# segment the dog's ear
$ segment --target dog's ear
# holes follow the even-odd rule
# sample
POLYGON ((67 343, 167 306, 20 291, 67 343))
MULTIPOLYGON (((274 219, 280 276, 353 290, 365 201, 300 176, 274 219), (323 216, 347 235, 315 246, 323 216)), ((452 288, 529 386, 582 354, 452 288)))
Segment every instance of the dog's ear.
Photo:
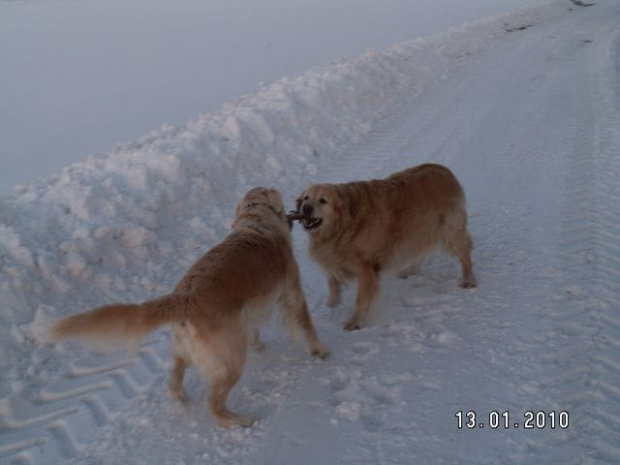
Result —
POLYGON ((284 210, 284 206, 282 197, 279 191, 275 188, 265 189, 264 194, 270 207, 274 209, 278 213, 282 213, 284 210))
POLYGON ((235 219, 234 219, 232 224, 231 225, 231 230, 235 230, 239 224, 241 214, 247 203, 245 198, 244 197, 237 205, 235 211, 235 219))
POLYGON ((242 200, 238 202, 235 211, 235 217, 238 218, 247 202, 246 203, 246 198, 243 198, 242 200))
POLYGON ((345 192, 341 189, 335 187, 335 186, 330 189, 330 198, 332 203, 332 207, 334 211, 337 221, 341 224, 348 224, 352 219, 352 207, 351 203, 348 199, 345 192))
POLYGON ((339 189, 331 188, 329 193, 330 199, 333 205, 333 208, 336 213, 340 215, 344 214, 346 209, 346 204, 343 193, 339 189))

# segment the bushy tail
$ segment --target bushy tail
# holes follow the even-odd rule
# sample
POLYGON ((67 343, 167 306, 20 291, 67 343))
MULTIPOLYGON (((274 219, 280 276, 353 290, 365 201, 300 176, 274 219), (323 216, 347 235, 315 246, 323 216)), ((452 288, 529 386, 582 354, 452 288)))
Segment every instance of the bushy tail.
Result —
POLYGON ((176 293, 172 293, 165 296, 139 304, 116 304, 99 307, 90 311, 65 318, 57 322, 51 329, 49 335, 49 341, 56 341, 64 339, 83 339, 104 348, 125 348, 135 346, 150 332, 162 325, 186 319, 191 311, 191 302, 188 296, 176 293))

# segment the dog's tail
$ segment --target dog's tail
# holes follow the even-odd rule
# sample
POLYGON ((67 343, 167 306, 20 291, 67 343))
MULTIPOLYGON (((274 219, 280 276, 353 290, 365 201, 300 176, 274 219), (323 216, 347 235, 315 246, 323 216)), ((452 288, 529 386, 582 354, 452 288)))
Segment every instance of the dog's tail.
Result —
POLYGON ((107 349, 135 347, 146 335, 162 325, 187 319, 191 311, 192 305, 190 296, 177 293, 172 293, 162 297, 139 304, 116 304, 99 307, 87 312, 65 318, 54 324, 49 333, 49 342, 65 339, 83 339, 107 349))

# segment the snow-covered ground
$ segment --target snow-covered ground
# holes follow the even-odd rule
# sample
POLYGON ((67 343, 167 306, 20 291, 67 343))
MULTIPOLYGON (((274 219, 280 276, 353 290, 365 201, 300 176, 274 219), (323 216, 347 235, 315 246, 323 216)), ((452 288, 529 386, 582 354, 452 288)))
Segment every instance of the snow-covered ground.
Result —
POLYGON ((317 0, 84 0, 0 0, 0 161, 0 194, 9 193, 16 184, 55 174, 67 164, 82 160, 91 154, 107 152, 117 143, 135 139, 163 123, 182 124, 195 115, 219 109, 224 103, 242 95, 256 92, 262 84, 269 85, 284 76, 301 72, 341 56, 355 57, 372 47, 381 49, 394 43, 441 31, 465 22, 519 7, 537 5, 541 0, 317 0))
POLYGON ((59 177, 19 188, 13 196, 0 198, 0 370, 0 463, 15 464, 337 464, 620 463, 620 316, 620 184, 620 3, 604 0, 586 9, 558 0, 537 8, 479 21, 445 32, 325 65, 275 83, 179 127, 168 125, 114 151, 66 168, 59 177), (302 187, 317 180, 335 182, 379 176, 426 161, 445 163, 457 174, 467 192, 479 288, 469 291, 459 290, 457 264, 439 257, 409 280, 385 280, 383 297, 368 328, 347 334, 340 327, 352 303, 354 289, 349 289, 339 310, 325 308, 326 282, 320 271, 306 257, 304 232, 294 231, 306 294, 320 336, 333 353, 329 361, 312 360, 274 323, 265 331, 266 352, 249 356, 246 372, 229 399, 234 409, 262 417, 252 429, 221 430, 204 410, 205 385, 194 370, 187 376, 188 406, 177 404, 167 394, 168 336, 165 329, 151 336, 134 356, 96 353, 80 344, 44 344, 43 333, 50 320, 111 301, 140 301, 168 291, 193 261, 226 234, 235 202, 252 185, 273 185, 281 189, 290 206, 302 187), (524 429, 527 411, 545 412, 545 428, 524 429), (476 428, 458 428, 456 413, 477 412, 476 428), (491 429, 492 411, 510 414, 509 428, 491 429), (560 428, 560 412, 568 412, 569 428, 560 428))

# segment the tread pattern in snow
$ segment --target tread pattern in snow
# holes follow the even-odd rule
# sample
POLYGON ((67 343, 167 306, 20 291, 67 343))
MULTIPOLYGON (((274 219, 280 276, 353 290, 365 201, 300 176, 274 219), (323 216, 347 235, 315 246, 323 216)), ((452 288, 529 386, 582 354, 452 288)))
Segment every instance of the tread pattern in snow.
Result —
POLYGON ((563 337, 579 340, 578 348, 558 356, 568 368, 558 386, 563 386, 569 396, 564 400, 569 407, 573 423, 571 438, 577 440, 588 457, 588 463, 620 463, 620 387, 620 318, 617 313, 620 296, 620 187, 617 176, 620 171, 620 155, 614 148, 620 147, 620 121, 618 117, 620 93, 618 67, 620 48, 620 29, 615 23, 598 36, 590 64, 592 73, 590 87, 593 105, 593 116, 596 126, 589 145, 572 160, 566 187, 564 232, 561 245, 565 266, 566 281, 573 283, 565 288, 563 315, 560 319, 563 337))
POLYGON ((65 461, 76 457, 90 440, 92 432, 114 419, 130 400, 146 390, 159 378, 168 366, 167 356, 168 344, 162 332, 161 337, 148 342, 139 349, 134 360, 118 354, 102 356, 88 355, 71 363, 62 377, 31 391, 12 395, 2 400, 3 406, 0 416, 0 432, 2 436, 0 447, 0 463, 27 465, 47 464, 65 461))

